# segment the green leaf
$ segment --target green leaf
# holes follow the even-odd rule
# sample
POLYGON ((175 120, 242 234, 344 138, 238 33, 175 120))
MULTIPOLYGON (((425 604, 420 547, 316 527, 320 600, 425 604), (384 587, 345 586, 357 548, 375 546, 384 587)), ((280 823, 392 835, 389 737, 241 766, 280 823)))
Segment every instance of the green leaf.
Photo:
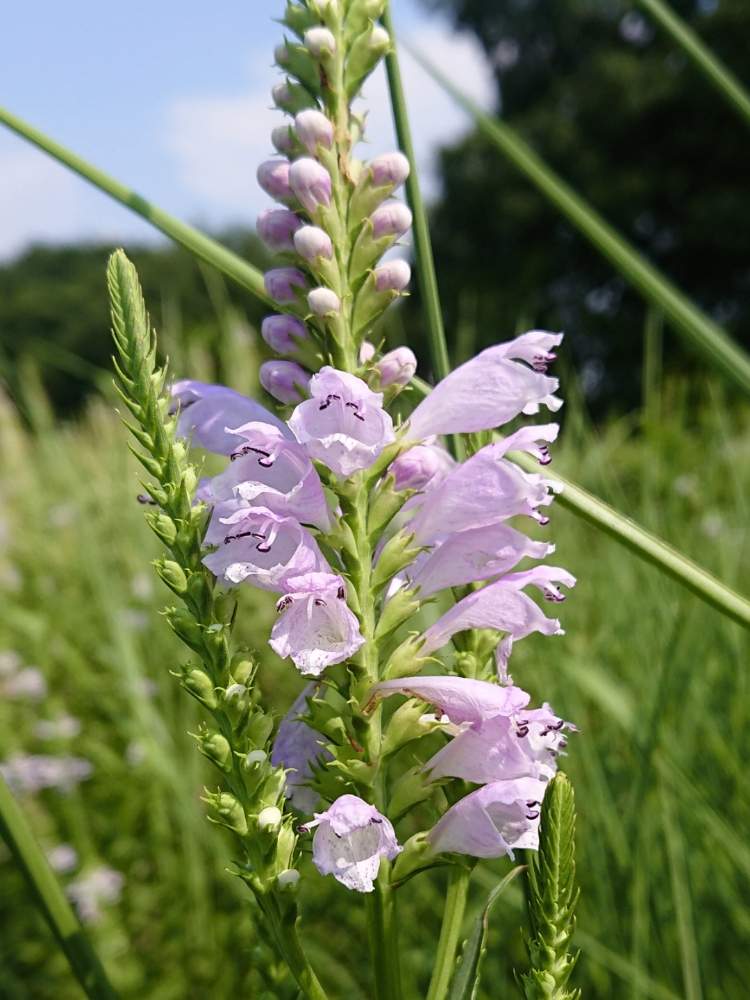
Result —
POLYGON ((448 995, 448 1000, 473 1000, 477 997, 481 976, 481 963, 486 952, 490 913, 497 900, 509 884, 524 870, 525 866, 519 865, 506 874, 497 886, 493 888, 475 921, 470 934, 464 945, 459 964, 448 995))

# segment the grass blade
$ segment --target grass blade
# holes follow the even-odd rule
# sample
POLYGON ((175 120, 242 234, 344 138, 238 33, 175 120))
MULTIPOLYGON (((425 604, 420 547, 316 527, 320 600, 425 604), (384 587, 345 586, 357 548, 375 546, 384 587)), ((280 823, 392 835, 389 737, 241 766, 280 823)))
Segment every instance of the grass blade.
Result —
POLYGON ((473 118, 478 128, 540 191, 614 266, 646 299, 663 312, 674 328, 688 340, 725 376, 746 392, 750 394, 750 357, 708 316, 610 225, 578 194, 554 172, 530 146, 508 124, 485 113, 424 56, 410 48, 410 52, 439 85, 473 118))
POLYGON ((704 75, 714 87, 740 115, 746 124, 750 125, 750 95, 736 76, 708 47, 686 22, 662 0, 636 0, 637 4, 657 21, 704 75))
POLYGON ((35 895, 46 920, 68 960, 72 971, 90 1000, 116 1000, 117 995, 108 980, 102 964, 93 949, 34 836, 20 808, 2 776, 0 774, 0 831, 17 863, 24 873, 35 895))
POLYGON ((67 167, 97 188, 144 219, 165 235, 200 259, 208 263, 265 302, 271 301, 265 291, 262 273, 230 250, 211 238, 160 209, 135 192, 5 109, 0 107, 0 122, 50 156, 67 167))

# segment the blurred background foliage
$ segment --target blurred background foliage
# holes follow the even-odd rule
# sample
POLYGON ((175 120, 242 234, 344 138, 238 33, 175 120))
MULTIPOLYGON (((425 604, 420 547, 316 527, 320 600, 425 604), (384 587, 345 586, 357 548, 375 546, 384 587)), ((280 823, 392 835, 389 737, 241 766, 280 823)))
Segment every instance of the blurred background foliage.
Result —
MULTIPOLYGON (((36 247, 0 270, 0 456, 0 762, 31 754, 79 758, 92 771, 67 791, 49 787, 21 798, 44 849, 74 848, 61 879, 68 888, 100 869, 120 876, 88 927, 115 983, 126 998, 292 998, 296 994, 272 961, 242 886, 226 874, 227 846, 202 816, 201 790, 211 777, 192 745, 199 715, 169 674, 185 657, 157 611, 169 599, 147 564, 159 553, 137 503, 138 475, 113 407, 104 271, 109 246, 36 247)), ((581 898, 578 944, 584 950, 576 980, 588 997, 714 1000, 747 996, 750 874, 750 788, 744 758, 750 715, 747 634, 561 508, 551 522, 559 561, 580 579, 563 612, 567 636, 552 641, 530 636, 514 653, 515 679, 580 727, 564 764, 577 790, 581 898)), ((742 593, 749 592, 750 419, 746 405, 665 331, 605 264, 484 141, 472 136, 442 154, 443 195, 433 210, 433 233, 453 361, 530 325, 564 327, 565 431, 555 466, 681 549, 742 593)), ((632 7, 606 0, 430 0, 477 34, 497 71, 499 108, 567 179, 745 345, 750 346, 750 209, 745 194, 748 135, 667 39, 632 7)), ((129 247, 174 372, 257 392, 260 306, 178 250, 129 247)), ((0 846, 0 998, 73 1000, 80 994, 7 853, 0 846)), ((305 936, 333 998, 369 996, 363 908, 334 881, 317 879, 305 892, 305 936)), ((409 998, 424 990, 439 926, 442 876, 417 878, 400 916, 409 998)), ((481 998, 516 995, 509 970, 523 967, 521 892, 515 884, 494 909, 481 998)), ((727 63, 743 70, 750 10, 743 0, 674 4, 727 63)), ((245 591, 240 629, 263 660, 262 684, 280 713, 285 711, 300 682, 264 645, 273 605, 267 594, 245 591)), ((384 331, 391 341, 416 343, 430 371, 416 293, 384 331)), ((222 238, 260 267, 266 262, 254 234, 234 231, 222 238)), ((507 861, 480 868, 470 902, 475 912, 507 861)))

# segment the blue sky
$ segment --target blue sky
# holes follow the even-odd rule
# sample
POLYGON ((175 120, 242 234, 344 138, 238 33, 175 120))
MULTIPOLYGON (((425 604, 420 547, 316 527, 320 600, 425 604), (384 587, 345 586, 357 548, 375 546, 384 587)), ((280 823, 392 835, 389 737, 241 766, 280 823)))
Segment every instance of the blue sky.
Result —
MULTIPOLYGON (((189 0, 132 0, 122 6, 82 0, 57 5, 49 0, 26 0, 5 9, 0 44, 0 103, 178 216, 211 229, 230 222, 252 223, 265 201, 254 180, 257 162, 272 152, 267 135, 280 116, 270 108, 269 90, 279 76, 272 66, 272 52, 282 33, 273 20, 283 9, 283 0, 226 0, 214 6, 189 0)), ((146 226, 0 126, 0 259, 9 259, 34 240, 57 241, 84 236, 120 243, 154 235, 146 226)), ((446 22, 426 13, 414 0, 399 0, 394 4, 398 33, 431 53, 482 105, 492 104, 493 87, 487 67, 472 39, 454 34, 446 22)), ((405 54, 403 66, 420 166, 429 191, 436 188, 431 169, 434 149, 442 141, 451 141, 466 129, 465 118, 405 54)), ((394 143, 382 74, 368 82, 370 154, 390 148, 394 143)))

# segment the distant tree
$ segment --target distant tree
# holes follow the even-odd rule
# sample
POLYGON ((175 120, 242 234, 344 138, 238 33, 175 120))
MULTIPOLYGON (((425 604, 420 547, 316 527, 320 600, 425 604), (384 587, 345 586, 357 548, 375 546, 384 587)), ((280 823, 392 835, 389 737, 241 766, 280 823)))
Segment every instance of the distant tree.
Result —
MULTIPOLYGON (((475 32, 494 68, 503 115, 580 192, 736 338, 750 348, 750 204, 748 183, 749 131, 672 42, 631 4, 610 0, 427 0, 427 5, 450 13, 457 26, 475 32)), ((475 134, 441 154, 442 194, 432 217, 441 290, 450 334, 455 344, 462 330, 473 329, 481 346, 507 336, 519 324, 564 328, 594 407, 631 405, 637 399, 644 306, 613 270, 486 141, 475 134)), ((750 13, 748 0, 673 0, 673 4, 718 54, 739 73, 746 72, 750 13)), ((683 366, 691 356, 674 337, 669 340, 670 354, 683 366)))

